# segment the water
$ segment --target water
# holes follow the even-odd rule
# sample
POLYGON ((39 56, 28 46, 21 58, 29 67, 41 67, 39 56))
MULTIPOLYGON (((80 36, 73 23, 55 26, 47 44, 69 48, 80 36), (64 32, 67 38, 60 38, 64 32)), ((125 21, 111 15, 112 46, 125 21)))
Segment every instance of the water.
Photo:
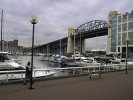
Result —
MULTIPOLYGON (((55 68, 59 67, 59 66, 53 63, 50 63, 46 61, 41 61, 41 56, 34 56, 33 59, 33 65, 36 69, 43 68, 47 68, 45 69, 51 68, 55 68)), ((11 58, 14 58, 19 60, 22 66, 26 66, 28 64, 26 63, 30 61, 31 63, 31 56, 11 56, 11 58)), ((8 77, 11 77, 8 79, 14 79, 20 77, 18 78, 24 77, 20 74, 8 74, 8 77)), ((7 76, 6 74, 2 74, 4 75, 0 75, 0 82, 2 80, 6 80, 7 76)), ((51 73, 49 72, 48 71, 47 74, 53 74, 52 73, 53 72, 54 74, 54 76, 60 76, 58 75, 58 71, 56 72, 57 71, 52 71, 51 72, 51 73)), ((42 74, 46 74, 46 73, 47 72, 41 72, 42 74)))
MULTIPOLYGON (((53 63, 45 61, 41 61, 40 58, 41 60, 41 56, 34 56, 33 59, 33 66, 36 68, 54 68, 52 67, 56 68, 61 66, 60 65, 53 63)), ((31 56, 16 56, 18 57, 13 57, 19 59, 21 62, 23 66, 27 66, 26 65, 29 60, 31 63, 31 56)))

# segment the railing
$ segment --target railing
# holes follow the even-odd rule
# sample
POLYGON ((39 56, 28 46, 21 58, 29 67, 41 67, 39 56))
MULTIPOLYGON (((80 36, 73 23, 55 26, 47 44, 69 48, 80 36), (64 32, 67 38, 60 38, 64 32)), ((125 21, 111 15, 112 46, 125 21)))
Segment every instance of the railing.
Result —
MULTIPOLYGON (((82 67, 74 67, 58 68, 40 69, 34 69, 33 72, 33 79, 42 78, 42 79, 45 78, 53 78, 64 77, 68 76, 83 75, 91 73, 92 71, 94 72, 98 71, 102 72, 117 71, 125 70, 125 64, 120 64, 122 65, 118 64, 111 64, 109 65, 96 66, 82 67)), ((9 71, 0 71, 0 83, 4 83, 18 80, 22 81, 25 77, 25 70, 13 70, 9 71)), ((133 69, 133 65, 128 65, 127 67, 128 71, 129 69, 133 69)))

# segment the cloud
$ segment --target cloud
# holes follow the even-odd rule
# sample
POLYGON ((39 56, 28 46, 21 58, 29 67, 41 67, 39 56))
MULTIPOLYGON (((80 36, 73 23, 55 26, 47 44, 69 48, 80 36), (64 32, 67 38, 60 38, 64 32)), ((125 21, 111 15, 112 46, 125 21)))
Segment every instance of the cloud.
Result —
MULTIPOLYGON (((19 41, 19 45, 29 46, 31 45, 32 27, 32 26, 29 21, 30 16, 35 15, 38 17, 38 22, 36 26, 35 27, 35 44, 38 45, 47 43, 58 39, 62 37, 66 37, 67 35, 67 29, 70 27, 76 28, 82 24, 90 21, 98 19, 99 20, 107 20, 105 21, 109 20, 107 19, 109 11, 114 10, 118 11, 122 13, 129 12, 132 10, 132 7, 133 1, 131 0, 84 0, 0 0, 0 10, 4 9, 4 38, 9 40, 18 39, 19 41)), ((107 41, 106 36, 104 37, 100 37, 99 41, 102 41, 98 43, 102 43, 98 45, 104 45, 100 47, 105 47, 106 39, 107 41)), ((88 39, 87 42, 88 40, 89 47, 93 47, 90 43, 95 39, 88 39)))

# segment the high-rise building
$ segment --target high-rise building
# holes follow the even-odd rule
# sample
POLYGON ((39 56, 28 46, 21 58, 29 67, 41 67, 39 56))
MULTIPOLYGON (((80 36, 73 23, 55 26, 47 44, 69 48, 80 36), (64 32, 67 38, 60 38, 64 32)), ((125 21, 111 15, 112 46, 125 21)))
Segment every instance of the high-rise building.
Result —
POLYGON ((13 45, 14 47, 18 47, 18 40, 13 40, 13 45))
POLYGON ((129 38, 129 43, 128 41, 129 45, 128 47, 129 57, 132 58, 133 58, 133 10, 131 13, 127 13, 123 14, 119 13, 116 11, 111 11, 108 16, 108 37, 107 41, 108 39, 107 44, 107 53, 119 53, 123 59, 124 57, 125 59, 126 51, 126 38, 129 38))

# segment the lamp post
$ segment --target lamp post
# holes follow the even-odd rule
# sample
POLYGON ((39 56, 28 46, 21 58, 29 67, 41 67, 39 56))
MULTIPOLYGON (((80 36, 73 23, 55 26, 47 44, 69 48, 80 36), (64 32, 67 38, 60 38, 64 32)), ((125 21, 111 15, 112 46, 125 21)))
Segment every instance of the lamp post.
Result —
POLYGON ((127 66, 128 54, 128 46, 129 38, 126 38, 126 63, 125 74, 129 74, 127 72, 127 66))
POLYGON ((33 89, 32 85, 33 81, 32 79, 33 65, 33 54, 34 40, 34 32, 35 24, 37 24, 38 20, 36 16, 32 16, 30 19, 30 23, 33 24, 33 28, 32 37, 32 49, 31 62, 31 74, 30 85, 29 89, 33 89))

